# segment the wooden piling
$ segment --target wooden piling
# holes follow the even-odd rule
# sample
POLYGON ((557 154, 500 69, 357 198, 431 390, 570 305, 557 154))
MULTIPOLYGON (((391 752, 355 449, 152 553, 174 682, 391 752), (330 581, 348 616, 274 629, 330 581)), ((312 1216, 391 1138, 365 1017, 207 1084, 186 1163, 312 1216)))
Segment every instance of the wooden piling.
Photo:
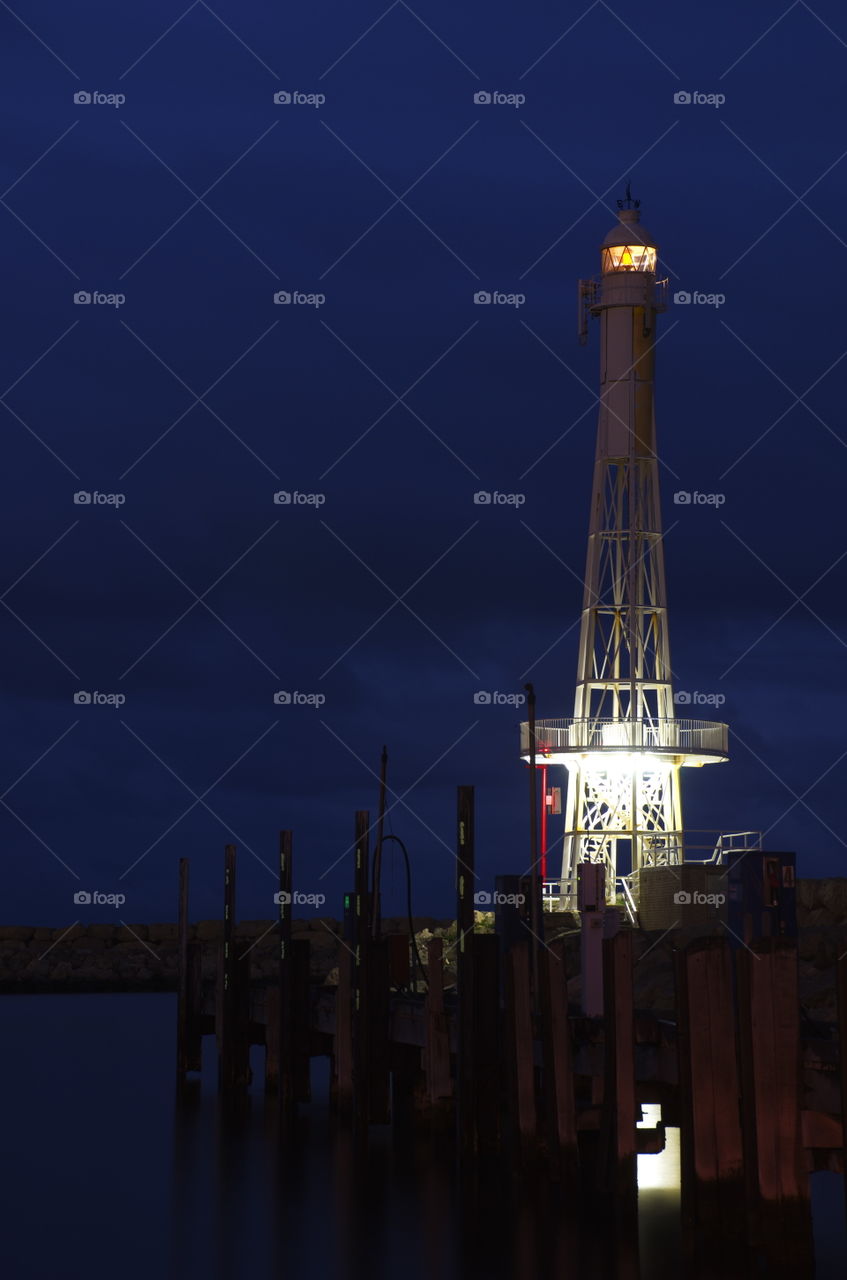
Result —
POLYGON ((846 1205, 847 1203, 847 950, 838 957, 836 964, 837 974, 837 1001, 839 1036, 839 1063, 842 1136, 843 1184, 846 1205))
POLYGON ((235 923, 236 907, 236 850, 234 844, 225 847, 223 943, 220 950, 216 1021, 219 1055, 219 1087, 225 1091, 246 1087, 250 1080, 249 1056, 250 1038, 249 1003, 250 999, 250 964, 249 955, 238 957, 236 953, 235 923))
POLYGON ((635 1044, 634 1030, 632 933, 624 931, 604 941, 605 1078, 601 1125, 601 1174, 603 1189, 614 1194, 616 1207, 624 1219, 634 1218, 637 1212, 636 1189, 637 1142, 636 1137, 635 1044))
POLYGON ((308 938, 296 938, 291 945, 291 1013, 290 1020, 292 1093, 294 1103, 308 1103, 311 1099, 311 947, 308 938))
POLYGON ((475 873, 474 792, 473 786, 459 786, 457 798, 456 906, 457 934, 457 1071, 456 1075, 457 1129, 457 1148, 460 1161, 474 1158, 477 1146, 475 1111, 476 1065, 474 1058, 474 914, 475 873))
POLYGON ((743 1146, 731 952, 728 940, 722 937, 696 939, 686 950, 675 954, 677 985, 677 1035, 682 1143, 682 1194, 685 1222, 702 1229, 701 1237, 711 1250, 714 1243, 736 1252, 745 1228, 743 1146))
POLYGON ((202 966, 203 944, 199 939, 191 939, 187 945, 187 1042, 186 1067, 189 1072, 200 1072, 202 1068, 202 1039, 204 1027, 214 1019, 203 1015, 203 985, 202 966))
POLYGON ((366 1143, 370 1100, 369 1074, 369 993, 371 940, 369 902, 369 851, 368 847, 369 815, 366 811, 357 811, 355 822, 355 882, 353 1002, 352 1012, 353 1072, 353 1116, 355 1133, 359 1144, 366 1143))
POLYGON ((187 858, 179 859, 178 943, 177 1035, 177 1084, 182 1085, 185 1081, 188 1069, 190 1025, 189 984, 189 863, 187 858))
POLYGON ((500 993, 500 942, 495 934, 477 934, 473 937, 475 994, 474 1003, 474 1061, 478 1066, 474 1099, 476 1142, 480 1154, 496 1152, 500 1144, 502 1027, 500 993))
POLYGON ((451 1098, 453 1092, 450 1065, 449 1035, 444 1003, 443 939, 435 937, 428 941, 427 956, 427 973, 428 987, 425 999, 425 1036, 424 1063, 426 1095, 430 1110, 435 1113, 443 1112, 445 1101, 451 1098))
POLYGON ((563 1189, 574 1190, 578 1174, 578 1151, 571 1037, 569 1018, 564 942, 559 941, 546 948, 541 957, 541 1000, 545 1114, 545 1129, 551 1169, 554 1177, 563 1184, 563 1189))
POLYGON ((296 1111, 293 1015, 293 968, 294 964, 292 944, 293 900, 293 838, 291 830, 282 830, 279 835, 278 945, 277 995, 273 1010, 275 1021, 274 1036, 278 1043, 279 1067, 280 1117, 286 1125, 290 1123, 296 1111))
POLYGON ((370 1012, 368 1057, 369 1061, 369 1118, 371 1123, 388 1124, 390 1117, 390 1048, 389 1041, 390 1019, 390 991, 389 944, 387 938, 371 939, 369 1008, 370 1012))
POLYGON ((353 994, 353 973, 354 953, 341 941, 339 953, 338 982, 336 995, 335 1026, 333 1053, 333 1100, 340 1119, 348 1120, 352 1117, 353 1091, 352 1012, 353 994))
POLYGON ((217 1024, 219 1059, 219 1086, 226 1090, 234 1085, 235 1069, 235 1056, 234 1047, 235 1029, 234 1022, 236 994, 235 989, 234 921, 235 909, 235 881, 236 849, 232 844, 225 847, 223 939, 220 956, 217 1024))
POLYGON ((508 1057, 509 1109, 512 1122, 512 1138, 516 1157, 524 1162, 534 1157, 536 1150, 537 1121, 531 986, 531 964, 529 942, 521 942, 514 945, 507 954, 506 969, 505 1046, 508 1057))
POLYGON ((774 1262, 794 1267, 798 1275, 810 1265, 811 1229, 808 1175, 806 1168, 800 1114, 801 1064, 797 948, 793 940, 778 938, 758 942, 738 953, 737 960, 746 977, 739 985, 739 1020, 749 1031, 742 1039, 742 1108, 751 1112, 755 1122, 744 1135, 756 1145, 745 1151, 745 1160, 751 1162, 757 1199, 756 1247, 774 1262))

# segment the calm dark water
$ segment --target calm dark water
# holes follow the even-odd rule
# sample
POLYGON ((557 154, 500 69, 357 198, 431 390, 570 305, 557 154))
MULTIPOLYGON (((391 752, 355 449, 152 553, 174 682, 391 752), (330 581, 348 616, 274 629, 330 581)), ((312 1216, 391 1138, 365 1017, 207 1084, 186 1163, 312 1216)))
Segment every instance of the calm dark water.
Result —
MULTIPOLYGON (((327 1065, 321 1059, 314 1066, 315 1104, 306 1110, 299 1142, 282 1158, 259 1086, 239 1116, 221 1112, 215 1088, 214 1046, 210 1039, 203 1086, 193 1106, 176 1108, 173 1087, 175 1000, 169 996, 13 996, 0 1001, 2 1126, 2 1273, 17 1280, 39 1280, 54 1274, 87 1278, 226 1280, 237 1277, 337 1277, 341 1280, 486 1277, 490 1280, 607 1276, 630 1280, 662 1280, 684 1269, 672 1130, 665 1154, 641 1159, 638 1240, 615 1240, 605 1222, 578 1224, 543 1202, 543 1189, 517 1199, 498 1171, 486 1173, 474 1207, 458 1187, 448 1159, 436 1151, 396 1152, 389 1132, 376 1131, 366 1177, 355 1167, 347 1139, 336 1134, 326 1114, 327 1065)), ((847 1274, 844 1205, 841 1177, 815 1174, 813 1182, 817 1276, 824 1280, 847 1274)), ((255 1071, 261 1080, 261 1054, 256 1050, 255 1071)))

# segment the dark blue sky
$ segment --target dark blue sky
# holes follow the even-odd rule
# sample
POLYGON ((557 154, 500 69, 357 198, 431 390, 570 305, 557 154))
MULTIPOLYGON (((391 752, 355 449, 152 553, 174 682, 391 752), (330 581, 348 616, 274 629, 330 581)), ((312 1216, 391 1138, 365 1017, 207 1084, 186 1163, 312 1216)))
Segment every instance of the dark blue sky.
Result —
MULTIPOLYGON (((195 916, 219 914, 223 843, 240 846, 240 915, 269 915, 277 829, 295 829, 298 883, 335 907, 350 878, 353 810, 375 805, 381 743, 391 750, 392 825, 413 853, 416 910, 442 913, 452 906, 455 784, 476 783, 482 876, 526 866, 525 777, 517 758, 515 707, 474 705, 478 689, 514 693, 533 678, 542 716, 571 714, 596 412, 598 333, 581 349, 575 335, 576 279, 598 272, 598 248, 630 176, 674 290, 725 295, 724 305, 673 306, 661 320, 657 394, 673 661, 679 689, 720 694, 734 735, 731 763, 685 777, 684 812, 690 828, 769 829, 768 845, 797 851, 801 874, 839 874, 843 863, 847 436, 843 418, 847 21, 834 0, 814 5, 615 6, 336 4, 60 5, 52 1, 0 9, 5 65, 0 85, 7 128, 2 154, 5 337, 2 362, 5 499, 2 508, 4 695, 2 749, 4 919, 60 925, 78 918, 73 891, 125 892, 124 919, 173 918, 177 858, 192 856, 195 916), (726 495, 722 508, 673 505, 678 489, 726 495), (522 508, 473 505, 478 489, 525 495, 522 508), (474 306, 477 290, 525 294, 523 306, 474 306), (74 706, 77 690, 124 695, 124 706, 74 706), (325 705, 273 705, 277 689, 323 695, 325 705), (323 506, 274 504, 277 490, 325 495, 323 506), (276 291, 325 295, 323 306, 273 304, 276 291), (73 304, 76 291, 125 295, 123 306, 73 304), (124 495, 124 505, 74 505, 75 491, 124 495), (524 94, 522 106, 474 103, 474 93, 524 94), (279 91, 325 95, 322 105, 274 103, 279 91), (121 106, 73 100, 93 92, 125 95, 121 106), (694 92, 725 95, 721 106, 673 99, 694 92)), ((401 879, 389 866, 386 909, 399 910, 401 879)))

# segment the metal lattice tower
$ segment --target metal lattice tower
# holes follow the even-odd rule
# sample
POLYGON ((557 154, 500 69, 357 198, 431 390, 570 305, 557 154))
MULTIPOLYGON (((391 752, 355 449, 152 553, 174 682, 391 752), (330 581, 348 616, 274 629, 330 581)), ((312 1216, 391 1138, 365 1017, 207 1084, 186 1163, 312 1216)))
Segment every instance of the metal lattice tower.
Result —
MULTIPOLYGON (((727 759, 726 725, 674 717, 654 414, 654 356, 656 315, 665 309, 667 281, 656 282, 657 245, 640 222, 639 208, 628 198, 620 203, 619 221, 602 243, 600 280, 580 280, 580 339, 586 341, 588 315, 599 317, 601 336, 599 416, 573 718, 537 722, 536 750, 543 763, 563 763, 568 771, 562 868, 557 897, 561 906, 575 905, 577 867, 582 861, 605 864, 607 895, 613 900, 621 872, 684 861, 679 776, 680 767, 727 759)), ((529 725, 523 725, 521 755, 528 759, 529 725)))

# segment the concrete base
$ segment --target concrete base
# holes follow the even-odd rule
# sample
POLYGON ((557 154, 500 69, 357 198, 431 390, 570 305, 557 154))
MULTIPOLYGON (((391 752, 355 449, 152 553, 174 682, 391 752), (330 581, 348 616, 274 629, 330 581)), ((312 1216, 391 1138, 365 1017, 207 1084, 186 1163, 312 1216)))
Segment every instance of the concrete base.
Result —
POLYGON ((630 882, 637 907, 640 927, 648 931, 660 931, 676 927, 707 924, 726 919, 727 880, 725 867, 692 863, 678 865, 643 868, 634 875, 630 882))

